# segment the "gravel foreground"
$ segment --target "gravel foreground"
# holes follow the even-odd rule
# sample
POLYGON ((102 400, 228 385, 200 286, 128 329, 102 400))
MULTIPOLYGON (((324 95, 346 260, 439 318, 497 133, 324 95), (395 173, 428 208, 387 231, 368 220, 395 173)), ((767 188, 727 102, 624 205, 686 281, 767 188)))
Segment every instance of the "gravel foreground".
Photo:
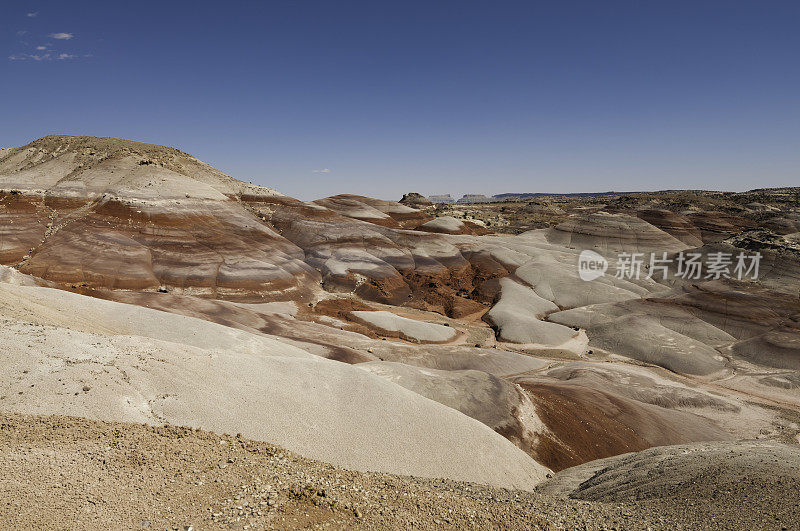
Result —
POLYGON ((546 494, 495 489, 467 483, 355 472, 303 458, 275 446, 238 437, 174 426, 156 427, 142 425, 91 421, 73 417, 0 414, 0 527, 22 529, 298 529, 302 528, 541 529, 799 529, 797 481, 774 484, 773 500, 795 510, 783 511, 782 521, 748 505, 747 496, 758 496, 758 492, 747 492, 744 497, 682 499, 668 496, 663 499, 639 502, 607 503, 564 499, 546 494), (731 504, 738 504, 741 510, 730 512, 731 504))

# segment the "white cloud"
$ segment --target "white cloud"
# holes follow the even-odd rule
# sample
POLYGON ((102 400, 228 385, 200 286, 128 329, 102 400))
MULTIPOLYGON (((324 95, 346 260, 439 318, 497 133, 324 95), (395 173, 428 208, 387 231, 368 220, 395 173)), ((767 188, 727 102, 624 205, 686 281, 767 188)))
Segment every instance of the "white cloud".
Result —
POLYGON ((27 30, 19 30, 21 31, 17 31, 16 34, 18 36, 22 36, 28 33, 27 30))
POLYGON ((48 53, 43 55, 33 54, 21 54, 13 55, 9 56, 9 60, 16 61, 34 60, 35 61, 46 61, 52 59, 52 55, 48 53))
POLYGON ((325 168, 321 169, 317 169, 313 170, 313 173, 323 173, 328 174, 326 173, 331 173, 331 170, 328 168, 325 168))
POLYGON ((29 12, 28 14, 27 12, 27 17, 32 18, 37 16, 38 14, 38 12, 29 12))
POLYGON ((47 49, 47 47, 45 46, 38 46, 37 45, 36 50, 42 51, 47 49))
POLYGON ((75 34, 69 33, 52 33, 54 34, 50 34, 50 37, 55 39, 62 40, 68 40, 73 38, 75 34))
POLYGON ((69 60, 79 58, 76 54, 62 53, 56 54, 49 51, 47 53, 41 54, 30 54, 26 53, 11 55, 7 58, 12 61, 27 61, 27 60, 40 62, 44 61, 61 60, 69 60))

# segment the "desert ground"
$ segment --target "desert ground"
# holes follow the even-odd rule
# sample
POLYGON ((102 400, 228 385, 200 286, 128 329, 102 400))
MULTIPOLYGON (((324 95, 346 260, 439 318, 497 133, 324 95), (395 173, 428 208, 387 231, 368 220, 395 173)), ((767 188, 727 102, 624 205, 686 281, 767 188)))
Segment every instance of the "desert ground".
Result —
POLYGON ((0 443, 5 457, 0 482, 0 523, 9 528, 128 528, 183 529, 333 528, 800 529, 800 188, 754 190, 747 192, 679 191, 511 197, 474 203, 443 204, 411 192, 397 202, 347 194, 305 202, 229 176, 179 149, 112 138, 56 135, 0 151, 0 443), (608 273, 582 280, 584 250, 609 263, 608 273), (613 274, 622 256, 643 258, 642 275, 613 274), (736 274, 736 259, 757 256, 759 269, 736 274), (707 266, 700 275, 686 275, 687 255, 707 266), (723 256, 732 261, 722 275, 707 267, 723 256), (657 256, 667 266, 650 270, 657 256))

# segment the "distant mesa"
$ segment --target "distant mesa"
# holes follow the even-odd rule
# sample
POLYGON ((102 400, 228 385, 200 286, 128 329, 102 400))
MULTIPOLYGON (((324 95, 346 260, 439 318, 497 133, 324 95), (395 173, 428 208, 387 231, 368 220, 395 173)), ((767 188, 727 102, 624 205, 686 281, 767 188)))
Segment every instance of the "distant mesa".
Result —
POLYGON ((534 199, 542 197, 547 197, 558 196, 574 198, 583 198, 609 196, 620 195, 625 195, 627 192, 619 192, 609 191, 607 192, 596 192, 574 193, 544 193, 540 192, 536 193, 503 193, 492 196, 494 201, 513 201, 534 199))
MULTIPOLYGON (((481 194, 466 194, 456 201, 450 194, 428 196, 429 200, 434 203, 457 204, 471 204, 493 202, 516 201, 525 201, 548 197, 555 197, 576 199, 611 196, 629 195, 633 192, 619 192, 610 191, 606 192, 568 193, 546 193, 542 192, 532 193, 504 193, 488 196, 481 194)), ((664 193, 666 192, 653 192, 655 194, 664 193)))
POLYGON ((428 197, 431 202, 437 204, 462 204, 481 203, 494 201, 496 199, 480 194, 466 194, 456 201, 450 194, 445 194, 443 195, 432 195, 428 197))
POLYGON ((493 199, 484 195, 480 194, 465 194, 463 197, 456 201, 457 204, 463 204, 482 203, 489 202, 493 201, 493 199))
MULTIPOLYGON (((430 195, 426 198, 435 204, 474 204, 492 202, 515 202, 543 200, 574 200, 600 198, 608 198, 608 199, 640 196, 644 193, 648 196, 665 196, 681 191, 671 190, 660 190, 649 192, 621 192, 615 191, 570 193, 548 192, 518 193, 502 193, 489 196, 481 194, 466 194, 456 201, 451 194, 430 195)), ((774 206, 764 204, 760 202, 752 202, 738 208, 738 212, 758 212, 768 214, 775 214, 780 211, 774 206)), ((660 199, 652 197, 649 202, 641 204, 642 208, 657 209, 661 207, 660 199)), ((771 189, 769 193, 791 195, 791 189, 771 189)), ((689 190, 684 192, 695 192, 705 194, 719 195, 721 192, 693 191, 689 190)), ((693 205, 692 211, 697 212, 704 210, 693 205)), ((406 194, 410 196, 415 196, 420 194, 406 194)), ((681 212, 683 216, 689 212, 681 212)), ((399 202, 406 204, 403 199, 399 202)), ((750 192, 757 192, 757 189, 750 192)))
POLYGON ((454 204, 455 200, 449 193, 444 195, 433 195, 429 196, 429 200, 433 203, 454 204))
MULTIPOLYGON (((596 197, 610 195, 619 195, 615 192, 603 192, 601 193, 552 194, 550 193, 506 193, 489 196, 482 194, 465 194, 461 198, 456 200, 449 194, 431 195, 426 198, 433 204, 475 204, 492 202, 515 201, 521 201, 553 196, 581 198, 586 197, 596 197)), ((406 196, 399 202, 413 206, 413 205, 405 200, 406 196)), ((409 196, 420 194, 405 194, 409 196)), ((408 200, 413 201, 413 198, 408 200)))

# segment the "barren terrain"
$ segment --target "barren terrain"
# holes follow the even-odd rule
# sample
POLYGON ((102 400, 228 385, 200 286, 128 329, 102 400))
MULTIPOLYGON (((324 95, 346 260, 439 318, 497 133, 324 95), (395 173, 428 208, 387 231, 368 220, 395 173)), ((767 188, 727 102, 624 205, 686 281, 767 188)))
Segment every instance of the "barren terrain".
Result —
POLYGON ((396 202, 349 194, 305 202, 235 179, 175 148, 109 138, 54 135, 0 153, 0 334, 0 410, 5 451, 1 520, 17 527, 195 526, 252 525, 281 528, 310 526, 537 527, 797 527, 797 451, 800 446, 800 189, 771 189, 739 193, 696 191, 540 197, 442 206, 413 193, 396 202), (612 264, 623 255, 670 258, 662 275, 603 275, 586 282, 579 276, 580 254, 587 249, 612 264), (760 254, 759 275, 683 275, 677 264, 690 253, 706 263, 721 255, 760 254), (617 484, 630 468, 664 476, 663 482, 617 484), (23 503, 29 496, 47 500, 48 513, 23 503), (592 479, 598 467, 619 467, 620 474, 592 479))
POLYGON ((356 528, 484 529, 489 528, 540 529, 695 529, 711 526, 720 529, 788 529, 796 527, 800 514, 796 496, 800 483, 800 451, 795 447, 763 443, 699 446, 696 451, 713 455, 681 469, 659 462, 658 481, 642 489, 642 481, 622 467, 640 469, 631 456, 602 463, 614 486, 579 490, 579 495, 569 497, 574 484, 594 476, 595 470, 578 467, 570 475, 547 482, 539 492, 508 491, 469 483, 377 474, 364 474, 305 459, 281 448, 243 438, 172 426, 159 427, 90 421, 71 417, 1 415, 0 420, 0 448, 3 452, 0 509, 5 526, 20 529, 42 528, 217 529, 356 528), (684 473, 694 475, 698 480, 686 485, 684 473))

